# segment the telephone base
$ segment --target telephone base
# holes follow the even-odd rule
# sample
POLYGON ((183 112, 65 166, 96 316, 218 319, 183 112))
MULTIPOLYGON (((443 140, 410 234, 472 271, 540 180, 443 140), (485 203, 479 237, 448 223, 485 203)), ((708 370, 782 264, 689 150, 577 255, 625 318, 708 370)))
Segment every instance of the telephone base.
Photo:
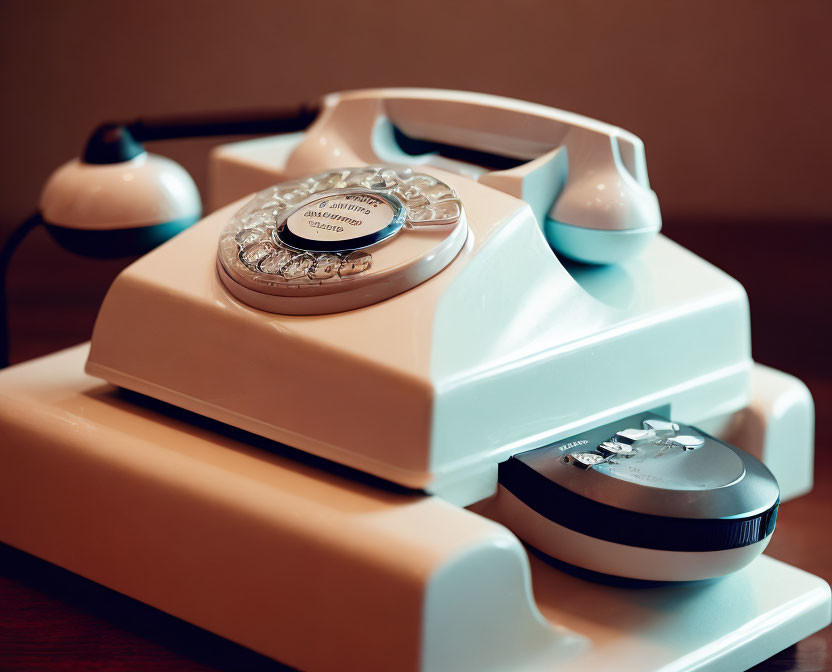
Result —
MULTIPOLYGON (((290 665, 307 670, 695 670, 743 670, 830 623, 830 590, 823 580, 763 555, 743 570, 720 580, 647 589, 619 588, 583 581, 532 557, 507 529, 476 513, 431 496, 373 483, 313 458, 302 460, 290 449, 155 402, 144 403, 83 372, 87 344, 6 369, 0 375, 0 502, 0 540, 290 665)), ((762 436, 772 437, 782 415, 755 413, 769 424, 762 436)))

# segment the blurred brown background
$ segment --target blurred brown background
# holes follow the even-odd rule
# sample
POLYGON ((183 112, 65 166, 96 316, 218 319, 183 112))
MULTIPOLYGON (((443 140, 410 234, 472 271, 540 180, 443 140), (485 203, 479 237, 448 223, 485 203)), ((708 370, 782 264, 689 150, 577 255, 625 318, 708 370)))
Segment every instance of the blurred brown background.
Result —
MULTIPOLYGON (((650 177, 662 205, 666 233, 737 277, 746 287, 751 301, 755 359, 801 376, 814 392, 818 413, 817 488, 811 496, 784 505, 770 554, 832 579, 832 547, 815 532, 824 528, 832 497, 832 459, 826 449, 832 435, 832 364, 828 344, 832 326, 828 261, 832 243, 832 39, 832 3, 823 0, 784 2, 757 0, 679 2, 647 0, 620 3, 514 0, 505 3, 422 0, 400 3, 175 0, 49 2, 0 0, 0 238, 32 211, 43 183, 53 169, 80 152, 88 134, 100 121, 146 115, 259 108, 309 100, 333 90, 394 85, 468 89, 525 99, 603 119, 637 133, 646 144, 650 177)), ((203 638, 188 646, 188 633, 155 616, 133 618, 127 606, 77 586, 71 577, 38 570, 31 560, 5 553, 7 583, 0 582, 1 623, 15 623, 14 636, 6 639, 8 669, 31 669, 32 663, 119 669, 203 669, 194 657, 216 666, 203 638)), ((16 255, 9 277, 13 362, 88 339, 99 301, 124 261, 86 261, 60 250, 42 231, 36 231, 16 255)), ((764 669, 825 670, 832 654, 832 637, 828 629, 771 660, 764 669)), ((156 143, 148 148, 182 162, 204 191, 207 150, 217 139, 156 143)), ((241 668, 234 656, 227 669, 241 668)))
MULTIPOLYGON (((20 219, 33 205, 43 180, 58 164, 78 154, 87 135, 101 120, 149 114, 260 107, 313 99, 328 91, 375 86, 404 85, 467 89, 531 100, 615 123, 638 134, 646 142, 651 177, 667 217, 751 217, 805 219, 828 217, 832 209, 832 191, 827 182, 832 146, 828 125, 832 109, 830 39, 832 8, 828 2, 713 1, 685 3, 644 0, 624 3, 517 1, 503 3, 430 0, 377 3, 319 0, 315 2, 170 0, 51 2, 3 2, 2 77, 3 112, 0 198, 3 228, 20 219)), ((180 159, 198 179, 204 176, 204 145, 155 147, 180 159)))
MULTIPOLYGON (((378 3, 176 0, 50 2, 2 1, 0 165, 0 236, 31 212, 43 183, 53 169, 80 152, 89 132, 103 120, 158 114, 260 108, 314 99, 329 91, 373 86, 402 85, 469 89, 531 100, 596 117, 634 131, 646 142, 650 177, 662 205, 666 233, 685 237, 690 226, 724 221, 774 225, 768 235, 749 237, 743 245, 768 244, 788 235, 816 235, 805 228, 823 227, 832 219, 832 134, 828 129, 832 108, 831 4, 822 0, 797 2, 743 1, 591 3, 514 0, 509 3, 422 1, 378 3)), ((95 306, 120 263, 83 262, 60 250, 39 230, 17 255, 10 276, 13 330, 12 359, 31 357, 56 342, 67 344, 85 338, 90 326, 89 305, 95 306), (56 287, 25 276, 20 267, 58 268, 68 280, 56 287), (41 309, 53 304, 78 306, 59 324, 41 309)), ((172 156, 187 168, 204 191, 207 149, 218 140, 154 143, 149 149, 172 156)))

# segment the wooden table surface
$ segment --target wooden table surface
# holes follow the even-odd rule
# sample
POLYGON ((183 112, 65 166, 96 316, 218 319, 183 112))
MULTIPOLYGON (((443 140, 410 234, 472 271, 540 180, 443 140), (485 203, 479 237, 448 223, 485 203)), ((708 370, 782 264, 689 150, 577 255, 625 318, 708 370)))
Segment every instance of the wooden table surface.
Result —
MULTIPOLYGON (((832 223, 795 223, 669 222, 664 232, 738 278, 749 291, 755 360, 801 376, 814 395, 817 416, 815 482, 813 493, 782 505, 775 534, 768 550, 770 555, 832 581, 832 546, 829 542, 829 513, 832 509, 832 359, 828 352, 832 329, 828 253, 832 246, 832 223)), ((0 545, 0 670, 88 670, 124 672, 134 670, 284 670, 288 668, 209 633, 12 548, 0 545)), ((60 250, 39 230, 21 249, 10 272, 12 361, 21 361, 88 339, 99 302, 108 284, 124 263, 80 260, 60 250), (60 269, 66 282, 54 283, 42 269, 60 269)), ((757 672, 777 670, 821 671, 832 668, 832 629, 827 628, 754 668, 757 672)))

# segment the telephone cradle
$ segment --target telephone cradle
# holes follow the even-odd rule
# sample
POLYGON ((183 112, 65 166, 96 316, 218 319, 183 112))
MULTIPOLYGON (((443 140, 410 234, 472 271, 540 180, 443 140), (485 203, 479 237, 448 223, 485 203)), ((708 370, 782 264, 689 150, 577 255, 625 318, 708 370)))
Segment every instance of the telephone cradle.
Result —
MULTIPOLYGON (((800 380, 752 362, 747 297, 739 282, 661 235, 658 202, 649 188, 642 141, 621 129, 551 108, 486 95, 417 89, 383 89, 328 95, 315 122, 308 130, 218 146, 210 157, 211 213, 122 271, 101 306, 91 342, 0 371, 1 540, 300 670, 744 670, 831 623, 830 589, 823 580, 758 553, 722 578, 642 586, 587 580, 522 542, 506 513, 500 467, 515 456, 563 441, 571 452, 593 429, 659 409, 714 440, 738 446, 779 483, 779 502, 812 489, 813 402, 800 380), (478 164, 436 148, 457 146, 486 158, 478 164), (437 151, 407 152, 402 137, 425 140, 437 151)), ((673 550, 653 550, 646 576, 680 561, 673 550)), ((703 455, 670 437, 682 460, 703 455)), ((763 525, 773 530, 776 507, 763 525)))

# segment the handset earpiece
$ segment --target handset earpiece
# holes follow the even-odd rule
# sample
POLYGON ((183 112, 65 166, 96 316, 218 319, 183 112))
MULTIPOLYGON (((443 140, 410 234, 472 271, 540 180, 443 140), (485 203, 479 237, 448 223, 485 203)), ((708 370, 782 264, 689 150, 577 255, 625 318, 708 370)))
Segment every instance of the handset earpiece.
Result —
POLYGON ((657 196, 649 187, 643 143, 639 138, 621 129, 611 127, 609 133, 582 134, 570 142, 571 130, 567 135, 565 144, 567 172, 562 189, 543 222, 544 235, 555 250, 576 261, 592 264, 611 264, 621 262, 636 255, 651 241, 661 228, 661 216, 657 196))
POLYGON ((72 252, 93 257, 121 257, 145 253, 197 221, 201 214, 201 200, 195 183, 185 169, 171 159, 148 153, 124 125, 106 124, 97 129, 88 140, 83 156, 67 162, 52 174, 41 192, 39 210, 46 228, 59 244, 72 252))

